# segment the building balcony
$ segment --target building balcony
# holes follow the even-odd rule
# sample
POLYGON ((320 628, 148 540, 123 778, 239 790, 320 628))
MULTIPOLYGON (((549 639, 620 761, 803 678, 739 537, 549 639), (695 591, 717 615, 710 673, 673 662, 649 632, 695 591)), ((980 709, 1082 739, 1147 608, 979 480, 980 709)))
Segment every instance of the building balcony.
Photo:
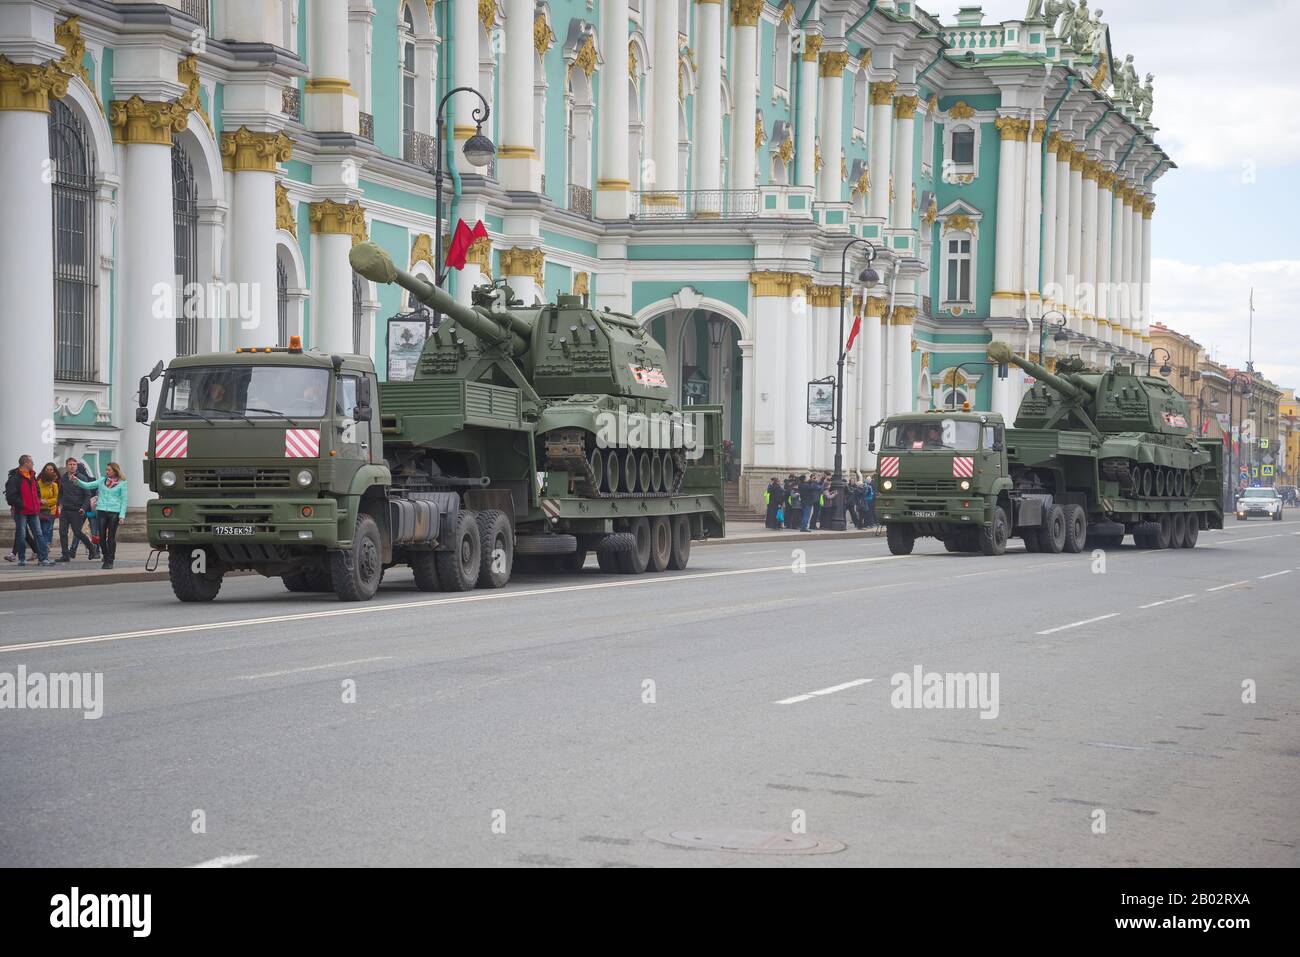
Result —
POLYGON ((435 165, 435 139, 432 135, 416 131, 405 131, 403 137, 403 159, 407 162, 429 169, 435 165))
POLYGON ((301 122, 301 92, 296 86, 290 86, 282 89, 281 102, 281 110, 282 114, 296 121, 301 122))
POLYGON ((593 213, 592 191, 588 188, 571 183, 568 188, 568 198, 567 207, 569 211, 579 215, 591 218, 593 213))
POLYGON ((373 143, 374 137, 374 118, 372 114, 361 112, 359 114, 359 136, 373 143))
POLYGON ((638 220, 659 221, 690 220, 732 220, 757 218, 760 214, 761 190, 745 190, 642 191, 637 193, 637 203, 634 215, 638 220))

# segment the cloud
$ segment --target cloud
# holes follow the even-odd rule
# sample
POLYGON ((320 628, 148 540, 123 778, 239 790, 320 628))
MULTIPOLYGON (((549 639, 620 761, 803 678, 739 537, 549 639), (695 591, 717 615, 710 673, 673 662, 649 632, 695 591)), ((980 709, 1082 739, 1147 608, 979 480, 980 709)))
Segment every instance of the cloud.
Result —
POLYGON ((1250 348, 1248 313, 1250 288, 1254 289, 1255 315, 1253 349, 1257 370, 1281 387, 1300 386, 1300 342, 1294 334, 1291 317, 1300 289, 1300 260, 1284 260, 1250 263, 1226 263, 1205 267, 1168 259, 1155 259, 1152 264, 1152 319, 1196 340, 1221 363, 1243 367, 1250 348))

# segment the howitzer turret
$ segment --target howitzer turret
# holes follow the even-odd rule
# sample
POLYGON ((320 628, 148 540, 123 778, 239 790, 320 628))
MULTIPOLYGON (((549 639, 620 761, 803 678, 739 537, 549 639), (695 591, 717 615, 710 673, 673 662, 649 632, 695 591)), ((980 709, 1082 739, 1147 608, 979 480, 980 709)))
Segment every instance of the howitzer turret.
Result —
POLYGON ((1006 343, 995 341, 988 346, 987 354, 992 362, 1016 365, 1037 379, 1052 387, 1064 397, 1082 400, 1096 393, 1096 384, 1083 379, 1076 374, 1058 375, 1051 372, 1043 366, 1017 354, 1006 343))

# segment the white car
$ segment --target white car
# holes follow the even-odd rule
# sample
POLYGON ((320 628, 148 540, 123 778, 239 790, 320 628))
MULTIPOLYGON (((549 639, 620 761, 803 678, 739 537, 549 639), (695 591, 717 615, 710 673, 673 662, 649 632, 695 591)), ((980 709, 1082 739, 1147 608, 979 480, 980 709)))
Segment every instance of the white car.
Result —
POLYGON ((1275 488, 1246 488, 1237 500, 1236 515, 1238 521, 1245 521, 1251 516, 1267 517, 1275 521, 1281 521, 1283 517, 1281 498, 1275 488))

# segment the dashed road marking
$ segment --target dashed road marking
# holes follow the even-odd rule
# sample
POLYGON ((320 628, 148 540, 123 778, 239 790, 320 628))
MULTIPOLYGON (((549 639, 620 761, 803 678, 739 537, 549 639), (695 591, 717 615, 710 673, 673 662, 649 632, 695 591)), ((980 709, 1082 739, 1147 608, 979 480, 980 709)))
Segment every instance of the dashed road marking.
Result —
POLYGON ((1121 613, 1111 613, 1080 621, 1073 622, 1068 624, 1036 632, 1037 635, 1042 636, 1053 634, 1058 632, 1083 626, 1116 617, 1121 613))
POLYGON ((1186 594, 1177 597, 1154 602, 1144 605, 1139 606, 1140 609, 1147 609, 1194 597, 1194 594, 1186 594))
POLYGON ((256 674, 235 676, 236 680, 253 680, 335 668, 393 659, 393 656, 379 656, 374 657, 310 666, 256 674))
POLYGON ((1249 580, 1243 580, 1205 589, 1208 592, 1213 592, 1243 585, 1249 584, 1249 580))
POLYGON ((241 865, 250 861, 257 859, 258 855, 227 855, 211 859, 191 866, 191 868, 222 868, 241 865))
POLYGON ((875 679, 861 678, 841 684, 780 700, 774 703, 781 705, 797 703, 811 699, 815 697, 827 695, 868 683, 875 679))
POLYGON ((1290 569, 1281 571, 1266 575, 1259 576, 1259 580, 1265 580, 1292 573, 1290 569))

